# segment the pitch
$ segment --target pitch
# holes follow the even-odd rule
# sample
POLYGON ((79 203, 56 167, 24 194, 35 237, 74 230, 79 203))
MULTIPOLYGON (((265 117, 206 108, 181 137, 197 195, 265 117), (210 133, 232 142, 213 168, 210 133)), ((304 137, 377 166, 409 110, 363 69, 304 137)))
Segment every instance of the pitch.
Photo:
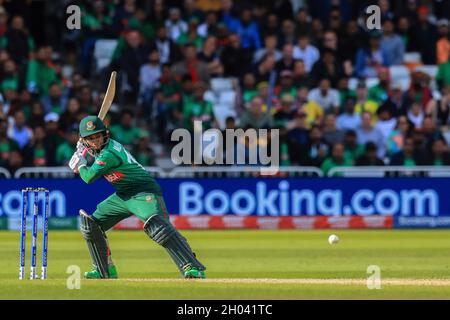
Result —
POLYGON ((79 232, 49 231, 49 255, 48 280, 18 281, 19 232, 0 232, 0 299, 396 299, 450 299, 450 230, 419 231, 379 230, 355 231, 258 231, 182 231, 207 267, 207 280, 181 280, 178 271, 162 248, 151 242, 142 231, 115 231, 109 233, 109 240, 118 270, 120 280, 81 280, 80 289, 67 289, 67 279, 71 275, 65 272, 69 266, 79 266, 82 272, 90 269, 90 261, 86 245, 79 232), (381 289, 368 290, 367 285, 368 265, 378 265, 381 270, 381 289), (327 239, 332 232, 340 236, 341 241, 336 245, 329 245, 327 239))

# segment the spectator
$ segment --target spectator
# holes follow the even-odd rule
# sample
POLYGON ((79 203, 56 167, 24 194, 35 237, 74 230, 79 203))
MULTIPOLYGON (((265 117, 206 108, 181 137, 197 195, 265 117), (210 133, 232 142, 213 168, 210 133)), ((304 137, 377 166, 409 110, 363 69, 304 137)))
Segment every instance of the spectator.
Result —
POLYGON ((24 159, 20 152, 17 150, 12 150, 9 155, 8 161, 6 167, 6 168, 10 173, 14 175, 15 172, 19 169, 24 167, 24 159))
POLYGON ((309 100, 308 97, 309 92, 307 87, 301 86, 297 91, 297 100, 298 112, 304 112, 306 115, 306 120, 309 127, 315 124, 321 124, 324 114, 324 112, 322 108, 317 102, 309 100))
POLYGON ((135 155, 137 161, 144 166, 149 166, 154 165, 154 155, 151 148, 149 146, 150 141, 150 137, 148 133, 144 131, 141 131, 140 137, 135 146, 133 154, 135 155))
POLYGON ((286 44, 288 44, 295 45, 295 44, 297 40, 296 31, 296 27, 294 21, 293 21, 289 19, 286 19, 282 21, 281 26, 281 30, 279 36, 279 40, 278 42, 280 47, 282 47, 286 44))
POLYGON ((289 70, 283 70, 280 74, 280 85, 275 89, 276 95, 280 96, 286 93, 289 94, 294 97, 296 94, 297 89, 294 85, 293 76, 293 72, 289 70))
POLYGON ((422 107, 420 103, 413 103, 411 108, 410 109, 407 114, 408 120, 413 123, 413 124, 416 129, 421 129, 424 120, 425 114, 422 107))
POLYGON ((298 112, 293 115, 294 120, 290 124, 288 128, 287 137, 289 145, 290 158, 290 162, 294 165, 308 165, 308 161, 307 157, 309 140, 309 125, 307 122, 306 114, 301 111, 298 112))
POLYGON ((155 93, 160 84, 159 82, 161 75, 161 68, 159 54, 158 50, 152 50, 149 55, 148 62, 140 67, 140 74, 139 78, 140 84, 140 98, 144 111, 144 115, 146 119, 150 118, 151 114, 153 113, 152 110, 153 101, 155 93))
POLYGON ((320 53, 318 49, 314 46, 309 43, 309 37, 306 35, 300 35, 296 46, 294 46, 293 55, 294 59, 299 59, 303 60, 305 64, 305 68, 308 73, 311 71, 314 65, 320 58, 320 53))
POLYGON ((366 85, 364 81, 359 81, 357 86, 357 90, 356 92, 357 96, 355 108, 355 112, 360 115, 364 112, 368 112, 373 116, 375 122, 376 118, 376 114, 379 106, 376 102, 369 99, 368 96, 368 91, 366 85))
POLYGON ((138 30, 130 30, 126 36, 126 43, 123 49, 116 53, 111 64, 111 68, 119 70, 121 74, 126 82, 126 86, 123 88, 127 94, 127 102, 136 101, 139 91, 139 78, 140 68, 147 60, 149 51, 146 45, 143 43, 142 36, 138 30))
POLYGON ((231 0, 223 0, 221 1, 222 13, 222 18, 223 22, 224 22, 229 30, 234 33, 238 31, 237 30, 239 26, 239 20, 238 18, 234 16, 234 12, 233 1, 231 0))
POLYGON ((386 147, 390 134, 395 129, 397 121, 394 117, 393 119, 391 112, 388 108, 380 108, 378 111, 378 120, 375 126, 375 129, 381 132, 383 139, 383 143, 386 147))
POLYGON ((298 88, 303 87, 307 87, 307 88, 311 87, 311 83, 312 83, 311 79, 306 71, 305 66, 303 60, 295 60, 294 63, 293 69, 293 73, 294 85, 298 88))
POLYGON ((368 142, 372 142, 376 144, 377 148, 377 153, 378 157, 383 158, 385 154, 386 146, 385 148, 383 137, 381 132, 372 125, 372 116, 370 112, 364 112, 361 116, 361 125, 357 128, 358 144, 364 145, 368 142))
POLYGON ((340 105, 340 100, 338 90, 331 88, 330 80, 326 79, 322 79, 319 83, 319 87, 312 89, 309 94, 308 100, 317 102, 326 112, 333 112, 337 111, 340 105))
POLYGON ((412 129, 412 125, 409 121, 407 117, 403 115, 398 117, 397 124, 396 128, 392 131, 388 139, 387 150, 387 155, 392 155, 400 152, 403 148, 406 137, 410 135, 412 129))
POLYGON ((345 131, 337 129, 336 124, 336 116, 333 114, 327 114, 324 119, 323 136, 324 141, 330 145, 334 145, 339 143, 343 143, 345 135, 345 131))
POLYGON ((325 27, 321 20, 314 18, 311 24, 312 28, 310 36, 311 38, 311 43, 318 44, 320 43, 324 36, 325 27))
POLYGON ((384 62, 386 66, 397 65, 401 65, 403 62, 405 50, 405 46, 400 36, 395 33, 394 22, 390 20, 386 20, 383 24, 383 36, 381 40, 380 48, 383 53, 385 58, 384 62))
POLYGON ((354 164, 357 158, 364 154, 364 146, 357 143, 357 135, 355 131, 353 130, 349 130, 345 132, 344 143, 344 156, 347 160, 349 162, 353 164, 354 164))
POLYGON ((246 73, 243 78, 242 98, 243 102, 244 103, 248 103, 254 97, 258 95, 258 91, 256 87, 256 81, 255 77, 253 73, 246 73))
POLYGON ((332 168, 341 167, 345 167, 353 165, 344 157, 344 146, 342 143, 338 143, 333 145, 331 153, 331 156, 327 157, 323 162, 321 166, 321 170, 327 175, 332 168))
POLYGON ((418 20, 418 1, 416 0, 408 0, 406 4, 401 13, 411 24, 417 24, 418 20))
MULTIPOLYGON (((8 14, 3 6, 0 6, 0 37, 3 38, 8 28, 8 14)), ((2 47, 4 47, 4 44, 2 44, 2 47)))
POLYGON ((61 114, 59 121, 59 128, 63 130, 69 128, 70 128, 79 123, 80 118, 79 120, 80 105, 77 99, 76 98, 72 98, 68 101, 66 110, 61 114))
POLYGON ((425 165, 426 163, 424 156, 419 154, 415 148, 414 143, 414 139, 410 136, 405 138, 403 150, 395 154, 391 158, 390 165, 395 166, 415 167, 416 166, 425 165))
POLYGON ((2 73, 2 77, 3 79, 0 84, 0 88, 3 93, 6 90, 11 90, 18 91, 19 87, 19 78, 18 71, 16 65, 16 63, 11 59, 7 59, 3 64, 2 73))
POLYGON ((405 98, 403 90, 401 84, 397 83, 393 83, 390 87, 389 98, 379 107, 382 108, 388 108, 393 116, 397 117, 401 114, 406 114, 407 110, 405 103, 405 98))
POLYGON ((204 18, 204 12, 200 10, 199 9, 195 0, 184 0, 183 2, 183 6, 182 15, 184 20, 187 21, 191 18, 195 18, 199 20, 203 20, 204 18))
MULTIPOLYGON (((278 40, 279 40, 281 34, 280 29, 279 18, 276 14, 272 13, 268 13, 266 20, 262 25, 261 23, 261 34, 264 38, 268 35, 276 35, 278 40)), ((281 47, 280 43, 278 47, 281 47)))
POLYGON ((64 139, 59 129, 58 120, 59 122, 59 115, 53 112, 46 115, 44 119, 45 121, 45 127, 41 127, 45 130, 45 135, 43 138, 43 142, 45 150, 45 160, 47 166, 56 166, 56 151, 58 147, 63 141, 64 139))
POLYGON ((8 137, 7 130, 8 126, 6 118, 0 115, 0 167, 4 167, 8 165, 8 160, 11 156, 11 152, 18 150, 19 150, 19 147, 15 141, 8 137))
POLYGON ((24 20, 22 16, 13 16, 11 23, 11 27, 7 30, 5 34, 6 44, 6 49, 9 54, 16 64, 20 66, 25 63, 26 63, 29 57, 29 53, 34 49, 34 40, 29 34, 25 27, 24 20))
POLYGON ((263 109, 265 112, 272 109, 274 107, 278 106, 280 101, 279 100, 277 96, 273 94, 272 89, 272 88, 267 81, 262 81, 257 84, 258 95, 263 101, 264 102, 263 109))
POLYGON ((439 40, 438 40, 436 45, 437 59, 437 64, 444 64, 449 61, 450 55, 450 38, 449 40, 450 32, 450 25, 449 20, 445 19, 440 19, 437 24, 439 35, 439 40))
POLYGON ((428 164, 435 166, 449 166, 450 164, 450 155, 449 148, 447 144, 444 139, 440 138, 442 139, 437 139, 433 142, 431 150, 431 156, 430 163, 428 164))
POLYGON ((436 117, 436 121, 439 126, 447 125, 450 113, 450 85, 443 88, 441 93, 441 97, 439 99, 435 99, 431 100, 427 107, 427 114, 434 114, 436 117))
POLYGON ((281 60, 283 56, 281 52, 277 49, 277 36, 273 34, 270 34, 265 36, 264 41, 264 47, 259 49, 254 53, 253 58, 253 62, 254 64, 258 64, 264 55, 268 54, 273 54, 275 58, 276 63, 277 62, 281 60))
POLYGON ((359 48, 363 47, 363 42, 362 37, 359 31, 357 22, 353 20, 349 20, 347 24, 345 33, 343 37, 339 39, 341 42, 341 56, 344 61, 353 61, 359 48))
POLYGON ((38 166, 45 166, 49 165, 47 159, 49 155, 46 143, 46 139, 47 135, 46 131, 44 127, 36 127, 33 133, 33 137, 30 142, 25 152, 29 154, 27 158, 33 161, 27 165, 38 166))
POLYGON ((167 8, 165 7, 164 0, 154 0, 148 18, 150 22, 151 20, 153 24, 157 26, 164 26, 168 13, 167 12, 167 8))
POLYGON ((49 94, 43 97, 42 100, 42 105, 43 103, 45 109, 45 113, 54 112, 60 115, 61 114, 65 111, 67 103, 67 98, 63 93, 60 84, 56 83, 54 83, 50 85, 49 90, 49 94))
POLYGON ((434 122, 432 116, 426 116, 424 119, 422 128, 421 132, 424 134, 425 142, 425 147, 429 150, 431 150, 432 145, 434 141, 439 139, 443 139, 443 136, 440 129, 436 127, 434 122))
POLYGON ((322 133, 319 126, 315 125, 311 127, 310 134, 308 150, 309 164, 310 165, 318 167, 321 167, 322 163, 327 156, 329 147, 323 140, 322 133))
POLYGON ((339 62, 341 62, 339 49, 340 49, 338 36, 336 31, 335 30, 329 29, 324 32, 323 38, 321 44, 321 52, 328 50, 332 52, 336 52, 339 58, 339 62))
POLYGON ((241 128, 267 129, 272 127, 272 118, 269 112, 263 111, 264 101, 261 97, 255 95, 251 100, 249 105, 241 116, 240 125, 241 128))
POLYGON ((181 17, 181 13, 179 8, 174 7, 169 10, 169 17, 165 22, 165 27, 166 27, 168 31, 169 37, 173 42, 177 42, 179 37, 184 33, 188 32, 188 25, 181 17))
POLYGON ((197 58, 201 61, 207 64, 208 70, 212 77, 219 76, 223 74, 223 67, 220 61, 219 57, 217 53, 217 38, 214 36, 208 36, 205 40, 201 51, 197 54, 197 58))
POLYGON ((88 37, 99 38, 103 37, 110 36, 112 32, 111 28, 112 24, 112 18, 109 13, 105 5, 104 1, 100 0, 94 0, 92 6, 92 10, 85 10, 82 15, 82 19, 81 21, 84 34, 88 37))
POLYGON ((321 56, 320 60, 316 62, 313 66, 311 73, 313 77, 313 85, 317 85, 319 80, 326 78, 330 80, 331 86, 336 87, 340 79, 344 77, 345 75, 344 71, 341 64, 339 62, 336 57, 336 53, 330 49, 324 49, 321 56))
POLYGON ((360 126, 361 122, 361 118, 360 114, 356 113, 355 110, 356 98, 351 96, 346 99, 345 104, 345 111, 337 117, 336 125, 337 129, 342 130, 355 130, 360 126))
POLYGON ((158 50, 160 58, 160 62, 163 64, 171 62, 172 63, 177 62, 182 59, 182 54, 178 47, 167 35, 167 29, 163 26, 159 26, 156 31, 156 37, 151 47, 154 49, 158 50))
POLYGON ((414 37, 411 38, 412 43, 411 44, 413 50, 421 53, 422 62, 427 65, 434 64, 436 63, 436 42, 437 32, 435 26, 428 21, 429 10, 426 6, 422 6, 418 8, 418 20, 413 29, 413 33, 414 37))
POLYGON ((261 48, 261 42, 259 32, 259 28, 258 23, 252 20, 252 11, 248 8, 244 8, 241 13, 241 17, 236 31, 239 35, 242 42, 242 47, 245 49, 251 49, 256 50, 261 48))
POLYGON ((48 52, 44 46, 40 46, 37 50, 35 58, 31 60, 28 64, 26 78, 26 83, 27 87, 30 92, 39 94, 42 96, 48 95, 49 88, 52 83, 60 83, 56 72, 53 68, 49 66, 50 57, 48 56, 48 52))
POLYGON ((405 109, 409 108, 414 102, 418 102, 423 106, 423 110, 425 111, 425 107, 429 104, 432 98, 432 93, 430 87, 430 79, 428 75, 423 72, 416 71, 412 73, 410 88, 407 91, 404 96, 404 101, 403 101, 405 109))
POLYGON ((184 46, 184 59, 176 64, 172 67, 172 71, 176 76, 181 77, 185 75, 189 75, 194 83, 196 83, 200 81, 205 82, 209 82, 210 77, 210 73, 208 69, 208 65, 197 58, 196 53, 196 49, 193 44, 189 43, 184 46))
POLYGON ((212 103, 204 99, 204 94, 207 88, 205 83, 199 82, 194 84, 193 99, 184 104, 183 109, 183 113, 184 127, 193 132, 194 126, 194 121, 200 121, 202 125, 203 131, 214 127, 218 127, 214 114, 213 109, 212 103))
MULTIPOLYGON (((276 67, 277 72, 279 73, 284 70, 287 70, 294 71, 294 68, 297 61, 293 58, 293 46, 290 44, 285 44, 282 51, 281 55, 281 59, 277 62, 276 67)), ((307 73, 303 73, 302 76, 305 74, 307 73)))
POLYGON ((275 67, 276 62, 275 57, 274 55, 269 53, 262 58, 261 61, 256 67, 254 72, 258 83, 263 81, 268 82, 271 88, 275 86, 277 78, 275 67))
MULTIPOLYGON (((171 71, 170 65, 164 64, 162 67, 162 74, 160 80, 161 85, 157 91, 156 95, 157 111, 157 123, 156 127, 157 129, 158 135, 163 142, 165 140, 165 136, 166 126, 171 117, 172 114, 176 113, 177 107, 181 100, 181 96, 180 93, 181 89, 179 81, 178 82, 174 75, 171 71)), ((192 83, 192 79, 187 75, 186 75, 190 80, 192 83)))
POLYGON ((188 22, 188 30, 180 35, 178 38, 176 43, 180 46, 183 46, 188 43, 193 43, 198 50, 202 48, 204 38, 199 35, 197 30, 198 26, 198 18, 194 17, 192 17, 188 22))
POLYGON ((94 104, 91 87, 90 86, 86 84, 81 87, 76 97, 80 104, 80 110, 88 113, 91 114, 93 113, 94 105, 94 104))
POLYGON ((141 130, 133 124, 135 120, 132 110, 125 110, 121 112, 120 120, 120 124, 114 125, 110 127, 111 137, 124 145, 128 150, 132 149, 134 144, 139 138, 141 130))
POLYGON ((56 155, 55 160, 57 165, 61 166, 65 166, 69 164, 70 159, 75 151, 77 145, 78 139, 78 129, 76 125, 68 130, 66 134, 66 140, 57 147, 56 151, 56 155))
POLYGON ((232 33, 229 37, 229 43, 223 50, 220 56, 220 59, 224 67, 224 73, 228 76, 241 78, 246 72, 250 70, 252 58, 250 50, 242 48, 240 42, 240 37, 237 33, 232 33))
POLYGON ((436 80, 441 88, 448 86, 450 86, 450 58, 447 62, 438 66, 438 72, 436 76, 436 80))
POLYGON ((340 103, 340 108, 339 112, 342 112, 344 109, 345 101, 346 101, 348 97, 356 97, 356 91, 349 87, 349 78, 347 77, 343 77, 339 79, 337 86, 337 90, 339 91, 340 103))
POLYGON ((296 27, 296 31, 298 35, 303 34, 307 35, 311 33, 311 20, 307 10, 305 7, 301 7, 297 12, 295 17, 296 27))
POLYGON ((372 31, 369 35, 369 46, 365 48, 362 48, 357 51, 355 66, 355 75, 360 78, 367 78, 376 77, 379 69, 387 64, 387 58, 384 52, 381 47, 381 34, 377 31, 372 31))
POLYGON ((270 9, 270 11, 275 13, 281 19, 293 19, 293 9, 291 1, 287 0, 279 0, 271 2, 272 6, 270 9))
POLYGON ((116 34, 119 34, 127 27, 129 19, 131 19, 137 8, 135 0, 124 0, 123 5, 116 8, 113 18, 113 29, 116 34))
POLYGON ((379 158, 377 156, 377 146, 372 142, 368 142, 365 146, 365 151, 361 156, 357 158, 355 162, 355 166, 384 166, 384 162, 379 158))
POLYGON ((45 125, 45 112, 43 104, 39 101, 34 101, 31 107, 31 111, 28 117, 27 123, 31 129, 34 129, 39 126, 44 127, 45 125))
POLYGON ((294 96, 289 93, 286 92, 281 95, 281 101, 280 106, 276 109, 274 114, 273 117, 274 120, 279 126, 286 127, 288 122, 291 121, 294 115, 297 111, 297 108, 296 108, 294 96))
POLYGON ((23 111, 17 110, 14 114, 14 119, 13 124, 9 127, 8 132, 8 137, 15 141, 19 147, 21 149, 25 148, 32 138, 33 136, 33 131, 26 125, 26 121, 25 116, 23 111))
POLYGON ((404 45, 406 51, 409 52, 413 51, 412 46, 412 37, 414 36, 412 33, 410 20, 405 16, 402 16, 398 18, 397 27, 398 33, 404 45))
POLYGON ((217 15, 214 11, 208 11, 206 15, 205 22, 199 25, 197 29, 197 32, 200 37, 205 38, 209 36, 214 36, 216 33, 216 29, 218 24, 218 20, 217 15))

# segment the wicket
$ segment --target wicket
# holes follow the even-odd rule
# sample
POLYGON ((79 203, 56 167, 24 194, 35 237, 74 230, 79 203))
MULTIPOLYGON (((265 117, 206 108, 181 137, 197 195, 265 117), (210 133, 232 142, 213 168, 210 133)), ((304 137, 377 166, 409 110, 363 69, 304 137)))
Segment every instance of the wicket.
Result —
POLYGON ((47 278, 47 265, 48 243, 48 220, 50 203, 49 205, 49 190, 44 188, 33 188, 29 187, 22 190, 22 205, 21 228, 20 251, 20 266, 19 279, 22 280, 25 278, 26 243, 27 226, 26 219, 28 211, 29 195, 34 194, 33 216, 32 237, 31 259, 30 274, 30 279, 32 280, 37 278, 36 273, 36 263, 38 226, 39 204, 39 193, 44 194, 44 205, 42 213, 42 251, 41 255, 42 259, 41 266, 41 279, 43 280, 47 278))

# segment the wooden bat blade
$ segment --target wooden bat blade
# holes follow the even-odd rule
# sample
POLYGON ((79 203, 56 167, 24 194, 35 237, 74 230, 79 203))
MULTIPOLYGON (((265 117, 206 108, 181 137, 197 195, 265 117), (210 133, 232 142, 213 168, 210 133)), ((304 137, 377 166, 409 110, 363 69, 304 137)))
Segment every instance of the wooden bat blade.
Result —
POLYGON ((98 117, 103 121, 106 116, 106 115, 109 110, 114 99, 116 86, 116 71, 111 72, 110 80, 108 86, 101 108, 99 112, 98 117))

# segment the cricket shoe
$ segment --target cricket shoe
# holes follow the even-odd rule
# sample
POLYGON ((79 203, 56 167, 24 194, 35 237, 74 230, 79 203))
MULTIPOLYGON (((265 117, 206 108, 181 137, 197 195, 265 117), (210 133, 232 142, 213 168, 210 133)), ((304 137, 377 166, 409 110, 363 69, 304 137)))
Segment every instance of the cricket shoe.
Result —
POLYGON ((203 270, 199 270, 196 268, 192 268, 184 272, 184 278, 189 279, 205 279, 206 277, 205 273, 203 270))
MULTIPOLYGON (((84 275, 86 279, 102 279, 100 272, 96 269, 93 270, 85 273, 84 275)), ((108 278, 111 279, 117 279, 118 277, 118 273, 116 268, 115 265, 110 265, 108 268, 108 278)))

